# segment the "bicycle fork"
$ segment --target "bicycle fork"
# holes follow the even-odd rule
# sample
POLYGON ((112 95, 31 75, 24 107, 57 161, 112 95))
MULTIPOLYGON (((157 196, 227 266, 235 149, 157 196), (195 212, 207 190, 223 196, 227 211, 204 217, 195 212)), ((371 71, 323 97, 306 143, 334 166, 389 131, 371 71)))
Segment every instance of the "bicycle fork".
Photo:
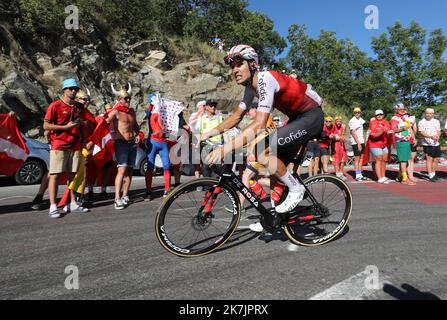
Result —
POLYGON ((199 214, 203 212, 205 216, 211 215, 212 211, 218 195, 223 191, 220 187, 216 187, 213 191, 208 191, 203 202, 202 202, 201 206, 199 210, 199 214))

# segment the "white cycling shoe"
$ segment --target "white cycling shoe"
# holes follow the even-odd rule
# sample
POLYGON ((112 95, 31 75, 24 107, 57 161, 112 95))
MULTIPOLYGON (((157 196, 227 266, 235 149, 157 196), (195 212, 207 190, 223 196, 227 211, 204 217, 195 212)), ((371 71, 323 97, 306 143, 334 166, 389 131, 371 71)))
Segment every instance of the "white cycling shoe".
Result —
POLYGON ((276 212, 279 213, 285 213, 290 211, 294 209, 303 199, 305 192, 304 186, 301 191, 295 192, 289 192, 286 198, 282 203, 275 207, 276 212))
POLYGON ((249 227, 250 230, 258 233, 262 232, 264 230, 260 222, 255 222, 257 223, 250 224, 249 227))

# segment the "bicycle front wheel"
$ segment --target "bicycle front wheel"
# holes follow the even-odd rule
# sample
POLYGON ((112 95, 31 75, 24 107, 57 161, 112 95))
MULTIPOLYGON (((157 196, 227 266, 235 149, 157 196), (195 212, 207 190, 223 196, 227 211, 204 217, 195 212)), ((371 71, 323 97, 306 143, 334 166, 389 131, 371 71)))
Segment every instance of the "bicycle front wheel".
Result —
POLYGON ((352 209, 352 194, 346 183, 337 177, 330 175, 319 175, 306 179, 304 182, 319 205, 314 204, 308 194, 298 206, 303 209, 301 213, 291 217, 289 222, 285 225, 284 230, 289 239, 296 244, 306 246, 316 246, 324 244, 338 237, 343 231, 347 225, 351 215, 352 209))
POLYGON ((231 187, 224 185, 219 185, 218 179, 202 178, 184 184, 178 187, 165 199, 157 213, 155 225, 157 238, 166 250, 175 255, 185 257, 191 257, 205 255, 219 248, 229 239, 239 224, 240 218, 240 203, 237 194, 231 187))

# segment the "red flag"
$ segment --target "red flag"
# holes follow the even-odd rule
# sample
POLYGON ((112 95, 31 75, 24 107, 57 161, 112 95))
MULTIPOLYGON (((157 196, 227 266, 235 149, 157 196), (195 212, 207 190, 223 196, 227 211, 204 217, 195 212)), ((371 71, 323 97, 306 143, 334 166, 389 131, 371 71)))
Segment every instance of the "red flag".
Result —
POLYGON ((93 160, 97 168, 101 168, 103 166, 110 160, 111 160, 115 151, 114 148, 114 144, 110 132, 109 126, 105 120, 101 119, 92 135, 89 140, 93 142, 94 145, 92 154, 93 156, 93 160))
POLYGON ((0 174, 4 174, 11 177, 20 167, 28 157, 29 151, 18 129, 16 119, 6 114, 1 114, 0 117, 0 174))

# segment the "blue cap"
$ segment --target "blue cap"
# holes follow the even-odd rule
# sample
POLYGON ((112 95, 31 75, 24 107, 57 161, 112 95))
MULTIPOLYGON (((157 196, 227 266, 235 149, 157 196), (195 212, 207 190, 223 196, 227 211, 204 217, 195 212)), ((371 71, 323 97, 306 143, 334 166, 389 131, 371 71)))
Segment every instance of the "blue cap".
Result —
POLYGON ((79 88, 79 86, 76 80, 72 78, 68 79, 65 79, 62 84, 62 90, 65 90, 66 88, 75 87, 79 88))

